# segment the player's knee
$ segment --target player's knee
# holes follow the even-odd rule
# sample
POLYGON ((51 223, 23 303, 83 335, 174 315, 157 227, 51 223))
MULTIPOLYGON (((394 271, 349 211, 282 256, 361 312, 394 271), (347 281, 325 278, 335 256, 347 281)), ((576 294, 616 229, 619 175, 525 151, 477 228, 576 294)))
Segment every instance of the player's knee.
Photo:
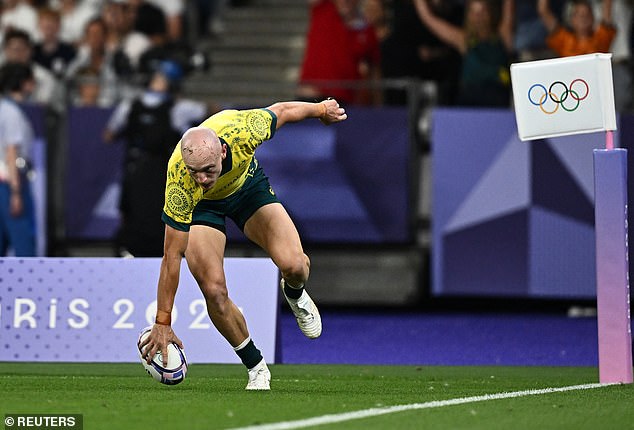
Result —
POLYGON ((302 253, 287 259, 281 264, 279 268, 281 272, 283 277, 288 280, 295 280, 298 282, 304 282, 308 279, 309 271, 309 260, 307 256, 302 253))

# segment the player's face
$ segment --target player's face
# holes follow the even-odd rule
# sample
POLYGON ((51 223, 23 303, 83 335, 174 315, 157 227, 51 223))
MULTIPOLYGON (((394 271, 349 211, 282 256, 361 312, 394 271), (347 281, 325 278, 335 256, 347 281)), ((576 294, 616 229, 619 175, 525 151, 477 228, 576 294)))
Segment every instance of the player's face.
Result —
POLYGON ((205 191, 210 189, 214 186, 218 179, 222 170, 222 162, 226 156, 226 145, 221 145, 222 151, 209 151, 202 156, 198 157, 190 157, 194 159, 185 160, 187 169, 189 173, 192 177, 205 191))

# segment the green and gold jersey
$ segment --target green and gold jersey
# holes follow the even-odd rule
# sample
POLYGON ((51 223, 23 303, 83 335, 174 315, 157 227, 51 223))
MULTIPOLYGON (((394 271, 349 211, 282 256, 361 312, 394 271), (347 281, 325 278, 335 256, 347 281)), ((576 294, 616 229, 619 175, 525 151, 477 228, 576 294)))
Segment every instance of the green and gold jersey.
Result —
POLYGON ((221 173, 215 185, 210 189, 206 191, 192 178, 187 169, 181 155, 181 141, 176 147, 169 161, 168 165, 163 218, 167 217, 178 224, 190 224, 195 206, 203 199, 218 200, 228 197, 240 189, 246 180, 249 167, 252 162, 258 162, 254 158, 256 148, 263 142, 273 137, 276 129, 277 116, 268 109, 239 110, 224 110, 208 118, 200 125, 214 130, 223 143, 227 144, 227 157, 223 160, 221 173))

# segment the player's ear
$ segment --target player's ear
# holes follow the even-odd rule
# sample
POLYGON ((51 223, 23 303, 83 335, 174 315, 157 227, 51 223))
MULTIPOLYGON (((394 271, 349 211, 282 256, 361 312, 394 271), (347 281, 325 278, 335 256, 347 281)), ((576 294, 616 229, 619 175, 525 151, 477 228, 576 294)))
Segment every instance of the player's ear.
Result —
POLYGON ((222 150, 221 151, 221 157, 223 161, 226 158, 227 154, 227 147, 226 143, 222 143, 221 146, 222 150))

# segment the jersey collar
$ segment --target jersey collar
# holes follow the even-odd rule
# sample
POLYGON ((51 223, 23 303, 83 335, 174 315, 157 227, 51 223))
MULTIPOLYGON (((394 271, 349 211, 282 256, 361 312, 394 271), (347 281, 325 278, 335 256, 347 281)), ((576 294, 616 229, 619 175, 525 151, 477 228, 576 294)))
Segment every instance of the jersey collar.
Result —
POLYGON ((230 145, 223 139, 219 138, 221 144, 225 144, 227 148, 227 154, 225 158, 222 162, 222 169, 220 175, 221 176, 225 174, 231 170, 232 168, 232 154, 230 145))

